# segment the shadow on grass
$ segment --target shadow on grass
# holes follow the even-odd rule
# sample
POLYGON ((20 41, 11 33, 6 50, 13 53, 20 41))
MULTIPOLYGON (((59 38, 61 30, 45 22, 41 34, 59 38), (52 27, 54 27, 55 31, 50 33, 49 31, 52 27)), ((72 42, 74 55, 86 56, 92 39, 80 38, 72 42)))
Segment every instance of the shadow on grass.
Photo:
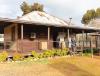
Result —
POLYGON ((96 76, 92 74, 82 69, 81 69, 73 64, 72 64, 65 62, 61 61, 63 62, 60 62, 56 63, 58 62, 51 64, 49 64, 49 66, 57 70, 65 76, 96 76))

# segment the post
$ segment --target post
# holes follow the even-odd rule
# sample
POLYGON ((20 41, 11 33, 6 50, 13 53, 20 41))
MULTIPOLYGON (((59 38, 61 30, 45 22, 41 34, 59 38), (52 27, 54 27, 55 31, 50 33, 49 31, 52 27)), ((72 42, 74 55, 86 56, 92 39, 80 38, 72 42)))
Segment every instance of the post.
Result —
POLYGON ((83 42, 82 49, 82 56, 83 56, 84 44, 84 30, 82 30, 82 44, 83 42))
POLYGON ((48 48, 50 48, 50 27, 48 27, 48 48))
POLYGON ((69 39, 69 28, 67 31, 67 35, 68 37, 67 38, 69 39))
POLYGON ((48 42, 50 39, 50 27, 48 27, 48 42))
POLYGON ((84 29, 82 32, 82 36, 83 46, 84 49, 84 29))
POLYGON ((88 34, 86 32, 86 43, 85 43, 87 47, 88 45, 88 40, 87 42, 88 34))
POLYGON ((17 24, 15 24, 16 26, 16 53, 18 50, 18 28, 17 24))
POLYGON ((23 53, 23 23, 21 26, 21 41, 22 51, 23 53))
POLYGON ((70 51, 69 44, 69 32, 70 32, 68 28, 67 30, 67 34, 68 46, 68 51, 70 51))
POLYGON ((91 56, 93 59, 93 54, 92 43, 92 39, 91 37, 90 44, 91 52, 92 56, 91 56))
POLYGON ((21 40, 23 40, 23 23, 21 26, 21 40))

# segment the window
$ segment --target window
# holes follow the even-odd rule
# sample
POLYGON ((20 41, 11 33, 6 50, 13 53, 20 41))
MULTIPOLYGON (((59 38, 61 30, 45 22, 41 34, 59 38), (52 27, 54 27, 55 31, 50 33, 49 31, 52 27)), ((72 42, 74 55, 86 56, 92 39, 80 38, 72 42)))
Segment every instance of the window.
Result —
POLYGON ((31 33, 31 38, 36 38, 36 33, 31 33))

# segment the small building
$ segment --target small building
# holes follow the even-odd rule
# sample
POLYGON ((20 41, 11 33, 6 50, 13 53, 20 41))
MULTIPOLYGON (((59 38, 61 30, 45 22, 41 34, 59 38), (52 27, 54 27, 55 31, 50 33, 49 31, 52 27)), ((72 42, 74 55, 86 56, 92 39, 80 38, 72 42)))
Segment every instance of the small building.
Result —
MULTIPOLYGON (((68 41, 68 39, 71 35, 76 36, 76 34, 82 34, 82 37, 84 37, 83 34, 88 33, 99 32, 100 30, 100 29, 96 28, 78 26, 74 26, 74 25, 70 23, 56 17, 50 15, 44 12, 34 11, 30 13, 23 16, 19 18, 15 19, 0 18, 0 33, 4 34, 4 49, 11 52, 15 52, 28 53, 34 50, 38 52, 42 52, 44 50, 56 48, 62 47, 66 47, 65 43, 65 39, 67 39, 68 41), (59 46, 58 42, 61 42, 61 46, 59 46), (59 41, 58 39, 59 37, 59 41)), ((80 46, 83 46, 84 44, 84 40, 83 42, 82 40, 83 45, 80 46)))
MULTIPOLYGON (((97 19, 92 19, 88 25, 87 26, 98 28, 100 28, 100 18, 95 18, 97 19)), ((94 37, 96 42, 97 48, 99 48, 100 50, 100 32, 95 33, 91 34, 92 38, 94 37)))

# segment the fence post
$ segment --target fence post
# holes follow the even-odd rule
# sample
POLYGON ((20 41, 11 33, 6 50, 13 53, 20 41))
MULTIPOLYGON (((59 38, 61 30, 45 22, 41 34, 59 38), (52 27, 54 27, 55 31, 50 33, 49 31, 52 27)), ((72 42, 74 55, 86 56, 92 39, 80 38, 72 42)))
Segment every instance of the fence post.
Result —
POLYGON ((92 44, 92 40, 91 38, 90 42, 91 54, 92 54, 91 56, 93 59, 93 51, 92 44))
POLYGON ((82 48, 82 56, 83 56, 84 44, 84 30, 82 30, 82 45, 83 43, 82 48))

